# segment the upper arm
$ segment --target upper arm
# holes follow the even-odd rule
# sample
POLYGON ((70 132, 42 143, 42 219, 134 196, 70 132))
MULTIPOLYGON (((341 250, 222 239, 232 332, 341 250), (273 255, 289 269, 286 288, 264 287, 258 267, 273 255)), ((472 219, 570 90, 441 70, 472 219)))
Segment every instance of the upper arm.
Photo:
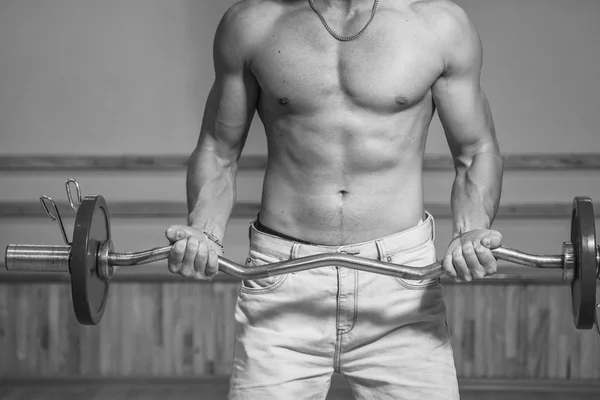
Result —
POLYGON ((213 150, 222 157, 232 161, 237 160, 241 154, 255 111, 260 89, 254 77, 247 66, 252 49, 252 40, 247 31, 249 26, 247 22, 245 4, 239 2, 226 12, 219 25, 216 32, 213 45, 213 57, 215 78, 206 103, 198 145, 213 150))
POLYGON ((498 148, 492 115, 487 99, 481 87, 480 78, 483 60, 483 52, 481 43, 478 33, 463 11, 457 6, 452 6, 440 19, 438 35, 441 44, 445 68, 444 72, 433 85, 432 91, 435 104, 447 138, 450 149, 456 161, 463 161, 468 164, 468 160, 480 152, 497 152, 498 148))

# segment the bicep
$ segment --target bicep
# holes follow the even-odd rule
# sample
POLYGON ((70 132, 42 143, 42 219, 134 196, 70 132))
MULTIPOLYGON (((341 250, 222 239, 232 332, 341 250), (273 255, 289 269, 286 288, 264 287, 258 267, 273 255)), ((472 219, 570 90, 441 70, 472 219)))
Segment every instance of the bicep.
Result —
POLYGON ((253 77, 243 71, 228 73, 218 73, 210 91, 207 100, 199 140, 199 144, 211 145, 218 154, 229 159, 237 159, 241 153, 255 112, 259 89, 253 77))
POLYGON ((497 151, 497 144, 493 119, 488 100, 481 86, 480 79, 483 55, 480 39, 472 25, 468 23, 460 29, 457 39, 447 46, 446 71, 435 83, 432 88, 433 98, 451 150, 455 157, 470 156, 478 152, 497 151))
POLYGON ((495 150, 497 146, 493 119, 490 107, 486 96, 479 84, 472 79, 443 79, 436 83, 433 93, 434 100, 450 149, 454 155, 467 155, 481 151, 495 150))
POLYGON ((213 49, 213 55, 215 78, 207 99, 200 133, 199 144, 216 151, 221 156, 233 160, 238 159, 243 147, 255 112, 260 90, 257 81, 247 66, 248 57, 250 53, 249 44, 243 40, 242 33, 236 23, 235 12, 230 11, 225 15, 216 32, 213 49))

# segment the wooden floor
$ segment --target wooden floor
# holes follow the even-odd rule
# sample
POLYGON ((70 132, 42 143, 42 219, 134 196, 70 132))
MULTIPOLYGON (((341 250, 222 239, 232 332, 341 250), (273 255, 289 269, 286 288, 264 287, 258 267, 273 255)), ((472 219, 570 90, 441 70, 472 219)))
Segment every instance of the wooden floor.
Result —
MULTIPOLYGON (((214 400, 227 398, 227 385, 222 382, 191 383, 187 382, 171 383, 129 383, 125 382, 115 383, 94 382, 90 383, 36 383, 28 384, 24 382, 4 384, 0 380, 0 400, 131 400, 135 399, 152 400, 214 400)), ((503 390, 483 390, 479 388, 461 388, 461 400, 593 400, 599 400, 600 394, 596 391, 574 393, 578 391, 563 390, 557 391, 551 388, 546 391, 540 388, 535 391, 520 392, 511 387, 509 391, 503 390)), ((354 399, 348 385, 333 385, 326 400, 349 400, 354 399)))

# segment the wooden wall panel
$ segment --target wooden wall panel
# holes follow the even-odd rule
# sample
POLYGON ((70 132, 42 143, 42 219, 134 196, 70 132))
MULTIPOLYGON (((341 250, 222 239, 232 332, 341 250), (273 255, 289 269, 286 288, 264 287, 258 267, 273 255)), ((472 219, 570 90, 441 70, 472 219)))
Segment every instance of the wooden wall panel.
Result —
POLYGON ((600 372, 600 339, 596 337, 593 331, 578 331, 574 329, 570 309, 570 292, 565 286, 519 285, 512 284, 507 286, 463 285, 445 285, 448 310, 448 320, 450 325, 457 369, 460 376, 476 378, 586 379, 598 379, 600 372))
POLYGON ((64 376, 107 377, 224 375, 230 372, 233 347, 233 314, 237 292, 237 284, 159 284, 113 284, 104 317, 98 326, 82 326, 77 323, 71 306, 70 289, 67 284, 36 284, 0 285, 0 354, 0 376, 64 376))
MULTIPOLYGON (((69 285, 65 284, 24 284, 0 284, 0 377, 28 376, 35 377, 59 376, 80 377, 177 377, 225 375, 230 373, 233 354, 234 323, 233 316, 238 287, 236 283, 113 283, 104 319, 98 326, 80 326, 75 320, 71 305, 69 285)), ((571 379, 600 379, 600 341, 592 331, 578 331, 574 329, 570 309, 570 291, 561 285, 460 285, 446 284, 445 290, 449 321, 458 374, 464 378, 571 379)))

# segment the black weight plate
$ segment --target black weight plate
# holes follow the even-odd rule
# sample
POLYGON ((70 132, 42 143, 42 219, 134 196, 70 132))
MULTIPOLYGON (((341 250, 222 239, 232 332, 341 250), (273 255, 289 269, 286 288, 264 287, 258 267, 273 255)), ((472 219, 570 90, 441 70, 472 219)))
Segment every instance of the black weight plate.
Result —
POLYGON ((87 325, 97 325, 101 320, 106 304, 109 288, 109 284, 98 277, 97 270, 97 255, 99 244, 110 238, 110 226, 109 215, 106 201, 101 195, 85 196, 79 206, 75 222, 70 263, 72 298, 76 316, 80 324, 87 325))
POLYGON ((575 197, 573 201, 571 228, 571 240, 574 250, 574 278, 571 286, 572 302, 572 308, 575 325, 577 329, 592 329, 594 324, 596 295, 596 250, 595 219, 593 205, 591 199, 586 197, 575 197))

